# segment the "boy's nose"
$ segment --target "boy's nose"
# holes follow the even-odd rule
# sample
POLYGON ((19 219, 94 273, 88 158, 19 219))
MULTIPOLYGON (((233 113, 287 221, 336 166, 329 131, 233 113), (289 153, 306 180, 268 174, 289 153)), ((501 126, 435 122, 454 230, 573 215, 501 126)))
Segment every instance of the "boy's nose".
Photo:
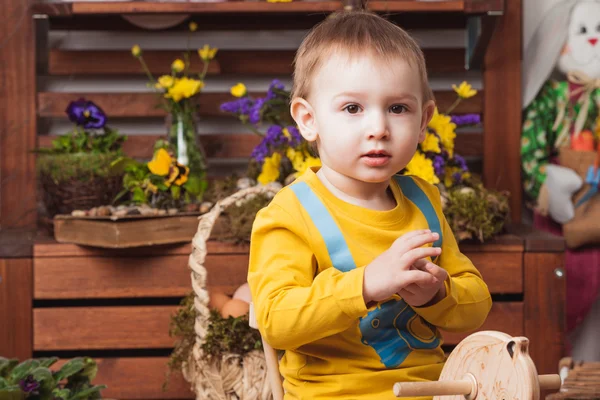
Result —
POLYGON ((380 116, 372 116, 369 120, 368 126, 366 132, 368 138, 377 139, 381 139, 387 137, 389 134, 386 121, 384 117, 380 116))

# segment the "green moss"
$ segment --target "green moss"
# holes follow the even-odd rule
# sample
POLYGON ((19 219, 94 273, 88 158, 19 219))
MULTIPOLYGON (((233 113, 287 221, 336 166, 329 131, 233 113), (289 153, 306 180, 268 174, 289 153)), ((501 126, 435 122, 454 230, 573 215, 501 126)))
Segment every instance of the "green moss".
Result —
POLYGON ((232 242, 239 244, 249 242, 253 223, 255 219, 257 212, 269 204, 270 200, 267 196, 260 194, 238 206, 232 204, 221 216, 225 234, 219 235, 218 240, 232 242))
POLYGON ((502 232, 508 217, 509 211, 508 194, 504 192, 500 192, 487 189, 479 182, 475 182, 468 187, 459 187, 450 189, 447 193, 447 197, 448 203, 444 210, 447 219, 452 228, 457 240, 476 239, 483 242, 502 232))
POLYGON ((110 164, 121 154, 117 152, 103 154, 101 153, 81 153, 59 154, 44 154, 38 155, 37 164, 38 173, 49 177, 57 184, 71 180, 88 181, 98 177, 107 177, 119 174, 111 169, 110 164))

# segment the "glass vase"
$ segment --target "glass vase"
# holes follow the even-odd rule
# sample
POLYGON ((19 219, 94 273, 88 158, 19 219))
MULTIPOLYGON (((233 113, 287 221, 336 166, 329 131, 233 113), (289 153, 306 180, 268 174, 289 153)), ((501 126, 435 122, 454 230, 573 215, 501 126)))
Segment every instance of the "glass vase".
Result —
POLYGON ((206 170, 207 166, 205 154, 204 150, 198 138, 197 127, 197 119, 194 112, 187 111, 173 112, 170 116, 168 124, 169 126, 168 141, 179 164, 187 166, 190 170, 190 174, 196 175, 201 174, 206 170))

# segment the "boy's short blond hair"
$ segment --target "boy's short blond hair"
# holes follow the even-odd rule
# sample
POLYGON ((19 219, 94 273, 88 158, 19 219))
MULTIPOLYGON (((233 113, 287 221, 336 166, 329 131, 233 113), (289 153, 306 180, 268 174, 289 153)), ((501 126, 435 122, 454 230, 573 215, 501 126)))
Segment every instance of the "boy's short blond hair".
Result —
POLYGON ((393 63, 398 58, 406 60, 411 66, 416 67, 420 77, 423 94, 423 103, 434 98, 428 80, 423 53, 414 39, 403 29, 372 12, 364 11, 343 11, 335 13, 314 27, 303 41, 296 54, 294 65, 292 98, 298 97, 307 99, 310 93, 312 80, 316 72, 326 59, 335 51, 340 51, 351 56, 370 53, 379 60, 393 63))

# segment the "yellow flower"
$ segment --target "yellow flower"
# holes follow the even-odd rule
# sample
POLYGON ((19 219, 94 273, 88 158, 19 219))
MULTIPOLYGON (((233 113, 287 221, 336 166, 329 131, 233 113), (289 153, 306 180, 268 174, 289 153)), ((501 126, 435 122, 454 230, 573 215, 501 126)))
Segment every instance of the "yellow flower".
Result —
POLYGON ((321 166, 321 161, 319 158, 313 157, 308 154, 304 152, 288 148, 285 154, 292 164, 293 169, 296 171, 295 176, 298 176, 302 174, 309 168, 315 166, 321 166))
POLYGON ((166 176, 169 172, 170 167, 172 163, 172 159, 168 152, 164 148, 160 148, 154 155, 153 160, 147 163, 147 165, 151 173, 161 176, 166 176))
POLYGON ((139 45, 135 45, 131 48, 131 52, 134 57, 139 57, 142 55, 142 51, 139 45))
POLYGON ((164 88, 165 89, 172 87, 175 81, 173 77, 169 75, 162 75, 162 76, 158 78, 158 83, 154 86, 158 89, 164 88))
POLYGON ((427 132, 425 138, 425 139, 421 144, 421 150, 424 152, 429 152, 440 153, 441 151, 439 144, 439 140, 437 136, 433 133, 427 132))
POLYGON ((258 182, 264 185, 276 181, 279 177, 280 173, 279 169, 281 160, 281 154, 275 153, 270 157, 265 157, 261 172, 257 179, 258 182))
POLYGON ((191 32, 195 32, 198 28, 198 27, 197 23, 196 23, 192 21, 192 22, 189 23, 189 29, 191 32))
POLYGON ((237 83, 237 84, 233 86, 230 90, 230 92, 232 95, 236 97, 240 97, 240 98, 246 95, 247 91, 246 86, 242 83, 237 83))
POLYGON ((215 58, 216 54, 217 54, 218 48, 212 48, 207 44, 205 44, 202 49, 198 49, 198 53, 200 58, 205 61, 209 61, 215 58))
POLYGON ((434 130, 439 137, 442 145, 445 150, 447 150, 451 158, 453 156, 454 144, 454 140, 456 136, 455 130, 457 125, 451 122, 451 117, 443 114, 439 114, 437 108, 434 110, 434 114, 428 125, 429 128, 434 130))
POLYGON ((172 64, 171 67, 175 72, 181 72, 184 70, 185 66, 185 65, 184 61, 180 59, 176 59, 172 64))
POLYGON ((147 192, 157 193, 158 191, 158 187, 152 183, 151 184, 150 180, 147 180, 144 182, 146 189, 147 192))
POLYGON ((457 173, 461 175, 462 177, 463 173, 463 172, 461 168, 457 167, 446 167, 445 170, 444 181, 444 185, 449 188, 453 186, 455 182, 454 175, 457 173))
POLYGON ((464 81, 457 87, 456 85, 452 85, 453 88, 460 98, 465 99, 467 99, 476 95, 477 94, 477 90, 473 89, 471 85, 465 81, 464 81))
POLYGON ((407 174, 417 176, 423 179, 432 184, 436 184, 439 183, 439 178, 435 174, 433 164, 431 160, 425 157, 424 153, 416 152, 415 154, 407 166, 406 165, 407 174))
POLYGON ((165 181, 166 186, 169 187, 173 184, 180 186, 187 182, 189 173, 189 167, 185 166, 178 163, 175 165, 171 166, 168 177, 165 181))
POLYGON ((167 98, 172 98, 175 102, 179 102, 182 98, 189 98, 193 96, 199 92, 204 87, 204 83, 202 81, 189 78, 185 77, 180 79, 176 79, 174 85, 169 88, 167 94, 166 92, 164 96, 167 98))

